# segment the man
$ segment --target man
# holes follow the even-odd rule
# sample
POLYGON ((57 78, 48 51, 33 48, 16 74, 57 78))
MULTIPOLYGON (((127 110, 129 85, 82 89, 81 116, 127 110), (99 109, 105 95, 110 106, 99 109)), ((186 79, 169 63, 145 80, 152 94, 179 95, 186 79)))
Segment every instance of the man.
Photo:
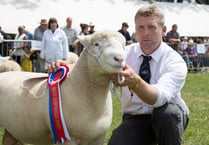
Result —
POLYGON ((139 9, 135 16, 135 28, 137 37, 139 42, 128 46, 126 48, 127 59, 126 60, 127 64, 122 72, 118 74, 125 77, 125 82, 120 85, 117 81, 117 76, 111 76, 115 85, 123 87, 122 90, 122 106, 123 118, 122 122, 118 128, 114 130, 109 142, 108 145, 151 145, 155 144, 162 145, 180 145, 182 140, 182 136, 188 122, 188 115, 189 111, 183 100, 182 100, 180 91, 184 84, 187 71, 186 64, 180 55, 170 47, 162 41, 162 33, 164 25, 164 16, 158 7, 151 5, 149 6, 145 6, 139 9))
POLYGON ((95 32, 94 27, 95 29, 95 25, 91 22, 89 24, 90 31, 89 29, 89 34, 93 34, 95 32))
POLYGON ((78 35, 75 29, 72 28, 72 19, 71 17, 67 17, 66 21, 67 25, 62 28, 66 35, 68 40, 69 50, 69 51, 74 52, 75 52, 75 50, 77 43, 75 40, 77 40, 77 37, 78 35))
POLYGON ((128 45, 132 43, 131 37, 129 32, 127 30, 129 26, 128 23, 124 22, 123 21, 121 29, 117 31, 119 32, 125 37, 126 41, 126 45, 128 45))
MULTIPOLYGON (((127 64, 121 73, 110 76, 112 79, 115 85, 123 87, 122 90, 122 106, 123 118, 122 122, 118 128, 114 130, 110 139, 108 145, 164 145, 180 145, 182 140, 182 136, 188 122, 188 115, 189 111, 181 97, 180 91, 184 84, 187 71, 186 64, 180 55, 170 47, 162 41, 162 30, 164 26, 164 16, 158 7, 152 5, 140 7, 135 16, 135 25, 136 33, 139 43, 135 43, 126 47, 126 60, 127 64), (117 81, 117 75, 124 76, 125 80, 121 85, 117 81)), ((56 62, 56 64, 51 66, 50 71, 56 70, 60 63, 56 62)))
POLYGON ((169 44, 174 50, 178 51, 178 44, 181 42, 179 33, 177 31, 177 26, 178 28, 177 24, 173 24, 172 26, 172 30, 167 33, 166 38, 169 44))
POLYGON ((42 41, 43 35, 45 31, 45 29, 46 31, 48 27, 48 23, 46 19, 42 19, 39 26, 35 29, 34 34, 34 40, 41 41, 42 41))

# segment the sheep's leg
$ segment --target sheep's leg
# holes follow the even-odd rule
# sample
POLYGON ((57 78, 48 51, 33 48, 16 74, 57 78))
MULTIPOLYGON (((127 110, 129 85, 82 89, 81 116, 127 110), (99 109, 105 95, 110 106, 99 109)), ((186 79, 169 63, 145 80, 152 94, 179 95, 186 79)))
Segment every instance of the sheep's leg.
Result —
POLYGON ((5 132, 2 140, 2 145, 25 145, 23 144, 12 136, 5 128, 5 132))

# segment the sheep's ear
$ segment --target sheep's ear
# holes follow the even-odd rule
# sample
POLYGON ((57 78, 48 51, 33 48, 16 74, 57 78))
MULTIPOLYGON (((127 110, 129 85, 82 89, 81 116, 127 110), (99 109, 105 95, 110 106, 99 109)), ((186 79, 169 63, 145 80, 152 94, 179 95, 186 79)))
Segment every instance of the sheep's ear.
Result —
POLYGON ((90 36, 88 35, 86 36, 78 36, 78 40, 79 39, 81 44, 85 46, 83 47, 88 47, 88 46, 90 43, 90 36))

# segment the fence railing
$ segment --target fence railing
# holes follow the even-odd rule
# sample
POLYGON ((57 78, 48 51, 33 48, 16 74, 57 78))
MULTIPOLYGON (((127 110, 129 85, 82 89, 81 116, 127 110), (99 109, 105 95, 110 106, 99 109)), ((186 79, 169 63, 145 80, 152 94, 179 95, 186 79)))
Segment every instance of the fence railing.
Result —
POLYGON ((0 44, 0 55, 4 57, 7 56, 9 56, 17 62, 19 63, 23 71, 36 72, 44 72, 44 61, 40 58, 38 57, 40 53, 41 49, 41 43, 40 41, 30 40, 5 40, 1 43, 0 44), (21 45, 24 46, 18 50, 20 50, 21 49, 21 53, 15 53, 15 51, 18 51, 14 48, 19 47, 21 47, 21 45))

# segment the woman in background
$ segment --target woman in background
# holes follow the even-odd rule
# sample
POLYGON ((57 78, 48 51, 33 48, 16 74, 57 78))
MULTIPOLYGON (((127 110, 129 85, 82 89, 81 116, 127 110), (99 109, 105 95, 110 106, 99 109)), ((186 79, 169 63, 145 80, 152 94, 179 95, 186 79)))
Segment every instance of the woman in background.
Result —
POLYGON ((62 59, 62 60, 66 60, 68 55, 68 43, 66 35, 64 31, 59 28, 58 27, 58 23, 56 18, 50 18, 48 24, 48 28, 44 33, 42 41, 41 52, 40 57, 44 59, 45 59, 45 71, 47 71, 49 63, 54 62, 54 61, 62 59))

